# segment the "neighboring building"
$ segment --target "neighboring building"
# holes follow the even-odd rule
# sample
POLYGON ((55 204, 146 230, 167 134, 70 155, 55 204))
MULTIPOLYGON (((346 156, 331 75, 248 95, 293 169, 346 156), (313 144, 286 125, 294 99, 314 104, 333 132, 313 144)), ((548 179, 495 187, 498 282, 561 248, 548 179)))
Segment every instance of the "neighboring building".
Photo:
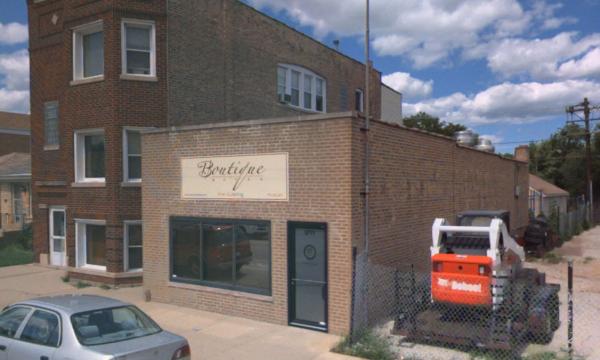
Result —
POLYGON ((529 174, 529 208, 535 217, 543 213, 546 216, 550 216, 555 209, 560 214, 566 214, 568 205, 569 193, 555 185, 533 174, 529 174))
POLYGON ((31 223, 32 218, 30 182, 31 178, 31 159, 29 154, 21 153, 12 153, 6 155, 0 156, 0 241, 2 236, 5 232, 18 231, 22 229, 25 224, 31 223))
POLYGON ((0 111, 0 156, 15 152, 22 153, 30 153, 30 115, 25 114, 6 112, 0 111))
POLYGON ((382 83, 381 90, 381 120, 393 123, 402 124, 402 94, 382 83))
MULTIPOLYGON (((338 112, 361 109, 365 65, 235 0, 94 1, 82 3, 72 0, 28 0, 30 36, 32 143, 34 230, 34 253, 39 262, 66 267, 72 278, 117 283, 140 283, 142 278, 141 167, 140 131, 147 128, 201 124, 237 120, 338 112)), ((371 113, 377 119, 381 113, 381 73, 372 70, 371 113)))
MULTIPOLYGON (((349 332, 352 286, 352 248, 363 249, 363 218, 364 120, 351 113, 329 114, 177 127, 154 130, 143 135, 143 175, 142 217, 144 221, 144 286, 154 300, 282 324, 301 325, 340 334, 349 332)), ((506 209, 510 211, 512 231, 524 228, 527 223, 527 204, 528 164, 458 145, 453 139, 374 120, 370 125, 370 261, 381 264, 414 266, 418 271, 430 269, 431 226, 435 217, 445 217, 453 221, 457 212, 469 209, 506 209)))

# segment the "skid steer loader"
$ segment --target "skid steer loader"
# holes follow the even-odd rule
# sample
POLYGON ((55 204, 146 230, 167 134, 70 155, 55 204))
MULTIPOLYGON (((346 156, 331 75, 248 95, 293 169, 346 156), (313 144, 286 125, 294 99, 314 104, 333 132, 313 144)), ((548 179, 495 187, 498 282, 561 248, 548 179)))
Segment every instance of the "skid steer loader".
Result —
POLYGON ((399 314, 395 328, 396 332, 405 335, 414 340, 438 341, 494 349, 514 350, 517 345, 532 342, 546 343, 551 340, 554 332, 559 326, 559 306, 558 293, 561 286, 546 283, 544 274, 524 267, 525 254, 523 249, 508 232, 507 225, 509 221, 508 211, 470 211, 459 214, 456 225, 451 225, 444 219, 435 219, 432 227, 431 276, 428 284, 413 279, 400 295, 399 314), (418 296, 426 291, 427 296, 418 296))

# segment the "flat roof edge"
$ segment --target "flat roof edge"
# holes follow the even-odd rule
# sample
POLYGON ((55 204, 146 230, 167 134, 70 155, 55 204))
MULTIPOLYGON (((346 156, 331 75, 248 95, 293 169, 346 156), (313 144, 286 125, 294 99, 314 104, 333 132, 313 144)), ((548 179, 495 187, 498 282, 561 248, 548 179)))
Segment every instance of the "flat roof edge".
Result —
POLYGON ((235 121, 215 122, 203 124, 191 125, 175 126, 164 128, 149 129, 142 132, 145 134, 153 134, 179 132, 199 130, 203 130, 238 127, 245 127, 263 125, 279 124, 301 122, 329 120, 348 118, 353 118, 358 117, 356 113, 352 111, 348 112, 343 112, 323 114, 307 115, 260 119, 245 120, 235 121))

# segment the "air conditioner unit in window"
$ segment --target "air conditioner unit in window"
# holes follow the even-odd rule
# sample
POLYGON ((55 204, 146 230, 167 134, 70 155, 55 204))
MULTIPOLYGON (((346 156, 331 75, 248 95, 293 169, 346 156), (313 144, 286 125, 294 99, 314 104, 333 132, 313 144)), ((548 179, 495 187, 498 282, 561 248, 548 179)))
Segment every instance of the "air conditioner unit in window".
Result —
POLYGON ((291 95, 289 94, 279 94, 279 102, 282 103, 286 104, 291 102, 291 95))

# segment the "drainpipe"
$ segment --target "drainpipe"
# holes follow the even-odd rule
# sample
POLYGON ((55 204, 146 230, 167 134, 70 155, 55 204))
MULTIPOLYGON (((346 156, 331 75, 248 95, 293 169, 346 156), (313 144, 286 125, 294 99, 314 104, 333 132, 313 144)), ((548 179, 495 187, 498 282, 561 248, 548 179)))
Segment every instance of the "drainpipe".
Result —
POLYGON ((369 198, 370 186, 369 167, 370 153, 369 138, 370 116, 370 8, 369 0, 366 0, 366 13, 365 60, 365 122, 363 130, 365 134, 365 149, 364 172, 364 198, 364 241, 366 257, 368 260, 369 252, 369 198))

